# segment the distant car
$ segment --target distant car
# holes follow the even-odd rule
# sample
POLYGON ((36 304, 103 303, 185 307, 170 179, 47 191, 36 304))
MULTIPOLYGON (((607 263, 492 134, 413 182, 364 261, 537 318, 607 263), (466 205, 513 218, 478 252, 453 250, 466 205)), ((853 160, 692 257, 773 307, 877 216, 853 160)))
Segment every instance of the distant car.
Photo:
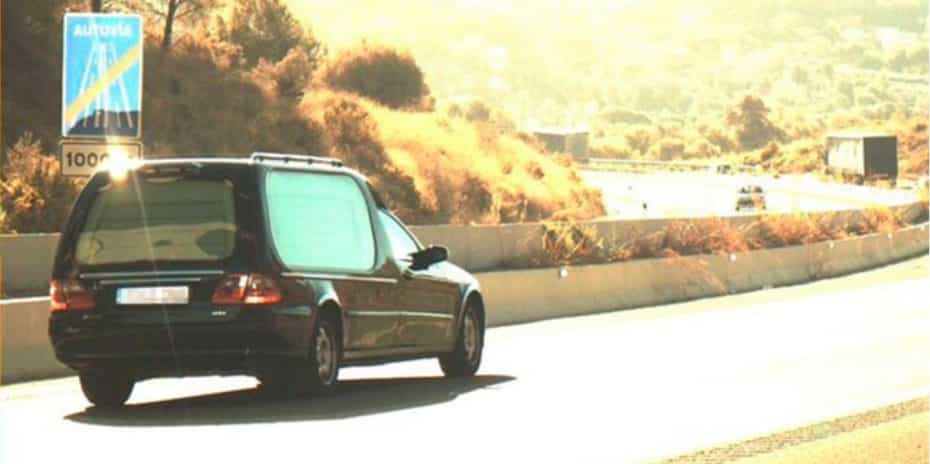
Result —
POLYGON ((761 186, 755 185, 749 185, 739 188, 736 206, 736 212, 749 211, 758 211, 767 209, 764 190, 761 186))
POLYGON ((250 159, 185 159, 146 161, 124 172, 100 171, 90 179, 73 208, 57 249, 50 287, 49 333, 57 359, 78 372, 85 397, 99 407, 120 407, 129 397, 136 381, 154 377, 225 374, 255 375, 265 391, 292 393, 333 389, 340 367, 436 356, 446 376, 472 376, 479 368, 484 343, 485 308, 477 279, 448 261, 445 247, 424 247, 386 207, 362 175, 329 158, 288 155, 255 155, 250 159))

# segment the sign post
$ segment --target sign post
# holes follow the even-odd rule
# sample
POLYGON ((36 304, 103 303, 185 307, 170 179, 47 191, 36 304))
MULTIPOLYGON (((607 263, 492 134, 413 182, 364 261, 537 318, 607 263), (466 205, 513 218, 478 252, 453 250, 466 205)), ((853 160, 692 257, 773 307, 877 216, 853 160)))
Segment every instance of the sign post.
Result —
POLYGON ((143 30, 141 16, 121 14, 70 13, 65 16, 64 31, 62 94, 62 141, 60 145, 60 162, 63 175, 87 176, 92 174, 97 165, 116 154, 132 158, 142 158, 141 139, 142 93, 143 30))

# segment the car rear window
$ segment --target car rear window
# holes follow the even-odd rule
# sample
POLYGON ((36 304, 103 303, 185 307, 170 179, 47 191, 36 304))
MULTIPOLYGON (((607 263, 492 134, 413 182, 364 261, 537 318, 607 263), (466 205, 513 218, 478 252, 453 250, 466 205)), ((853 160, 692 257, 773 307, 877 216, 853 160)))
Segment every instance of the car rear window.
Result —
POLYGON ((141 176, 133 176, 121 183, 112 182, 98 190, 77 241, 76 259, 79 264, 94 265, 149 261, 216 261, 229 257, 233 252, 236 229, 233 186, 231 180, 177 177, 165 178, 145 178, 141 176))

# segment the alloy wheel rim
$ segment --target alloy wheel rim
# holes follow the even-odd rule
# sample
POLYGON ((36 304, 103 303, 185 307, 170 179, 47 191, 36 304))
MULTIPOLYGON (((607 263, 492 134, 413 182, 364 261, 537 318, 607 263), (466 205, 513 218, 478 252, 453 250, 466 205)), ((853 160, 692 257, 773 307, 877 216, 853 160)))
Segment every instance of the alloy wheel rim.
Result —
POLYGON ((467 359, 473 362, 477 356, 478 340, 478 326, 475 320, 475 317, 473 313, 469 312, 465 320, 464 333, 464 346, 467 359))
POLYGON ((325 328, 321 328, 318 333, 315 341, 316 349, 316 358, 319 378, 326 383, 330 382, 334 370, 335 355, 333 351, 334 346, 329 336, 328 332, 325 328))

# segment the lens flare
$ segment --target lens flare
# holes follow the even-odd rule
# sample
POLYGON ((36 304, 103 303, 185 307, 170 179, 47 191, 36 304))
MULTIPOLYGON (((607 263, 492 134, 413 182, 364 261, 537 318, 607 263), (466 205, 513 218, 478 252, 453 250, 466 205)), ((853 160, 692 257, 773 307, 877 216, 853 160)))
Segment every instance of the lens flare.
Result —
POLYGON ((109 155, 105 163, 103 163, 102 168, 109 171, 111 179, 118 181, 124 180, 128 175, 129 170, 133 168, 136 164, 136 160, 130 158, 126 151, 121 148, 114 147, 109 150, 109 155))

